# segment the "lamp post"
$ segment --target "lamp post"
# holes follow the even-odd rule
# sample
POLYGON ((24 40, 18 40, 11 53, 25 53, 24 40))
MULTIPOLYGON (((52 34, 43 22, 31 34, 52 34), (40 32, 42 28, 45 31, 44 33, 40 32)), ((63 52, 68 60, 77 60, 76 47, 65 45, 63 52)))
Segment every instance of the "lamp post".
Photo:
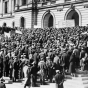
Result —
POLYGON ((34 28, 34 25, 37 25, 37 16, 38 12, 37 5, 37 0, 32 0, 32 15, 31 13, 32 21, 31 19, 32 23, 31 21, 31 27, 34 28))

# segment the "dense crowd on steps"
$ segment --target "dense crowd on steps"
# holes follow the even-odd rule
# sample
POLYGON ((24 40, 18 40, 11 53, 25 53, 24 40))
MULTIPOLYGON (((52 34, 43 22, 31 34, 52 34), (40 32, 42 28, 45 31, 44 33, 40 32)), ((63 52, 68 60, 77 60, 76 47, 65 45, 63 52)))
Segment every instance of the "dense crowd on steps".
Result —
MULTIPOLYGON (((33 85, 35 85, 37 80, 37 75, 39 75, 41 85, 42 84, 44 84, 45 79, 49 80, 49 82, 53 82, 53 79, 56 74, 56 73, 58 69, 61 73, 65 74, 65 72, 67 72, 71 74, 73 76, 75 76, 76 71, 74 71, 78 68, 80 68, 82 70, 87 70, 86 67, 88 64, 88 27, 86 26, 77 26, 79 27, 57 28, 49 28, 41 29, 43 28, 29 29, 23 29, 21 30, 22 34, 19 34, 15 33, 15 28, 13 31, 10 27, 11 36, 8 38, 9 37, 4 37, 2 33, 0 39, 0 77, 4 76, 8 76, 14 81, 16 81, 16 79, 22 79, 24 76, 25 80, 25 82, 26 84, 28 80, 29 82, 31 77, 33 82, 33 85)), ((6 27, 5 30, 7 29, 6 27)), ((6 30, 5 32, 7 32, 6 30)), ((1 29, 2 31, 2 28, 1 29)), ((8 29, 9 31, 9 28, 8 29)))

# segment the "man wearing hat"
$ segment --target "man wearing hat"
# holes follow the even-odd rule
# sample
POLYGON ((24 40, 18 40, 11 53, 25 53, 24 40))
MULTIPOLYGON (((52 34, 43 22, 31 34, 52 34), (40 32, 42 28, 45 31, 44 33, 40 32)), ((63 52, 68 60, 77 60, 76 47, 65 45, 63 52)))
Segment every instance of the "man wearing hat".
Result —
POLYGON ((31 82, 32 86, 36 86, 37 76, 38 69, 35 61, 32 63, 31 71, 32 83, 31 82))
POLYGON ((4 81, 5 80, 1 78, 0 81, 0 88, 6 88, 6 85, 3 83, 4 81))
POLYGON ((42 86, 45 82, 45 75, 46 67, 46 63, 45 63, 43 58, 42 57, 38 64, 39 69, 40 73, 40 78, 41 84, 42 86))
POLYGON ((63 81, 64 77, 60 72, 60 70, 56 70, 55 80, 56 86, 56 88, 63 88, 63 81))
POLYGON ((1 49, 0 54, 0 79, 2 77, 3 73, 3 56, 4 52, 3 49, 1 49))
POLYGON ((17 56, 14 56, 13 69, 13 81, 17 82, 16 81, 17 78, 18 80, 18 77, 19 65, 18 61, 17 56))
POLYGON ((50 59, 50 57, 46 57, 47 61, 46 61, 47 73, 48 78, 50 82, 52 82, 53 74, 52 70, 53 72, 52 65, 53 63, 50 59))

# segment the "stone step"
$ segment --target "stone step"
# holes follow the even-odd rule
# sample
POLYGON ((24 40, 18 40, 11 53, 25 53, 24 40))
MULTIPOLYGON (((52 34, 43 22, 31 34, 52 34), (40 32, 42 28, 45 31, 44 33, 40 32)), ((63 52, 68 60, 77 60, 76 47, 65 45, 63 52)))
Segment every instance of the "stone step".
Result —
POLYGON ((88 88, 88 77, 74 77, 74 79, 73 77, 71 81, 71 79, 67 79, 64 83, 64 88, 74 88, 72 87, 77 88, 88 88))
POLYGON ((72 80, 68 80, 63 82, 66 84, 70 84, 75 85, 73 84, 78 85, 82 84, 82 81, 81 80, 79 81, 72 80))
POLYGON ((86 71, 76 70, 76 74, 88 74, 88 71, 86 71))
POLYGON ((88 77, 88 74, 77 74, 77 77, 88 77))
POLYGON ((84 80, 83 83, 84 84, 88 84, 88 80, 84 80))
POLYGON ((88 84, 86 84, 85 83, 84 88, 88 88, 88 84))
POLYGON ((81 81, 88 80, 88 77, 83 77, 79 76, 81 77, 72 77, 72 80, 78 81, 83 80, 81 81))
POLYGON ((3 83, 7 84, 5 83, 12 83, 12 79, 11 81, 9 77, 1 77, 6 81, 3 83))
MULTIPOLYGON (((78 77, 73 77, 69 75, 66 75, 65 77, 66 81, 64 81, 64 88, 88 88, 88 76, 86 75, 87 76, 82 76, 82 74, 78 74, 77 73, 78 77)), ((50 88, 56 88, 55 83, 49 83, 49 85, 40 85, 40 87, 36 87, 36 88, 47 88, 45 87, 50 88)), ((22 82, 19 83, 21 84, 17 83, 13 83, 13 85, 19 87, 19 88, 23 88, 24 86, 25 85, 21 83, 23 82, 24 79, 21 80, 22 82)), ((2 77, 5 79, 5 83, 7 83, 12 82, 9 77, 2 77)), ((31 88, 35 88, 35 87, 31 87, 31 88)), ((85 75, 84 73, 83 75, 85 75)))

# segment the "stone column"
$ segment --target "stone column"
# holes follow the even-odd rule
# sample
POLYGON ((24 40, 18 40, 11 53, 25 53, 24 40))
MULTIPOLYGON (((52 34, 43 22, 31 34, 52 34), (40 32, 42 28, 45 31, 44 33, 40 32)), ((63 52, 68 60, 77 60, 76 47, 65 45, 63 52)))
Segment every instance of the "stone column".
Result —
POLYGON ((17 5, 17 1, 19 0, 16 0, 16 7, 17 5))
POLYGON ((38 13, 37 6, 37 2, 33 2, 32 5, 32 20, 31 24, 32 22, 31 27, 34 28, 34 25, 37 25, 37 17, 38 13))
POLYGON ((19 0, 16 0, 16 6, 20 5, 19 4, 19 0))
POLYGON ((14 0, 9 0, 8 7, 9 7, 8 10, 9 8, 9 13, 12 13, 12 7, 13 9, 12 2, 14 0))
POLYGON ((22 0, 19 0, 19 6, 23 5, 22 4, 22 0))
POLYGON ((0 6, 1 10, 0 8, 0 14, 3 14, 3 0, 1 0, 0 6))
POLYGON ((1 7, 0 12, 0 16, 2 12, 1 11, 2 7, 1 6, 1 1, 0 4, 0 9, 1 7))
POLYGON ((12 0, 12 14, 14 11, 14 7, 15 9, 14 4, 14 0, 12 0))
POLYGON ((16 0, 16 10, 19 9, 19 0, 16 0))
POLYGON ((6 2, 2 1, 2 14, 6 13, 5 12, 5 3, 6 2))

